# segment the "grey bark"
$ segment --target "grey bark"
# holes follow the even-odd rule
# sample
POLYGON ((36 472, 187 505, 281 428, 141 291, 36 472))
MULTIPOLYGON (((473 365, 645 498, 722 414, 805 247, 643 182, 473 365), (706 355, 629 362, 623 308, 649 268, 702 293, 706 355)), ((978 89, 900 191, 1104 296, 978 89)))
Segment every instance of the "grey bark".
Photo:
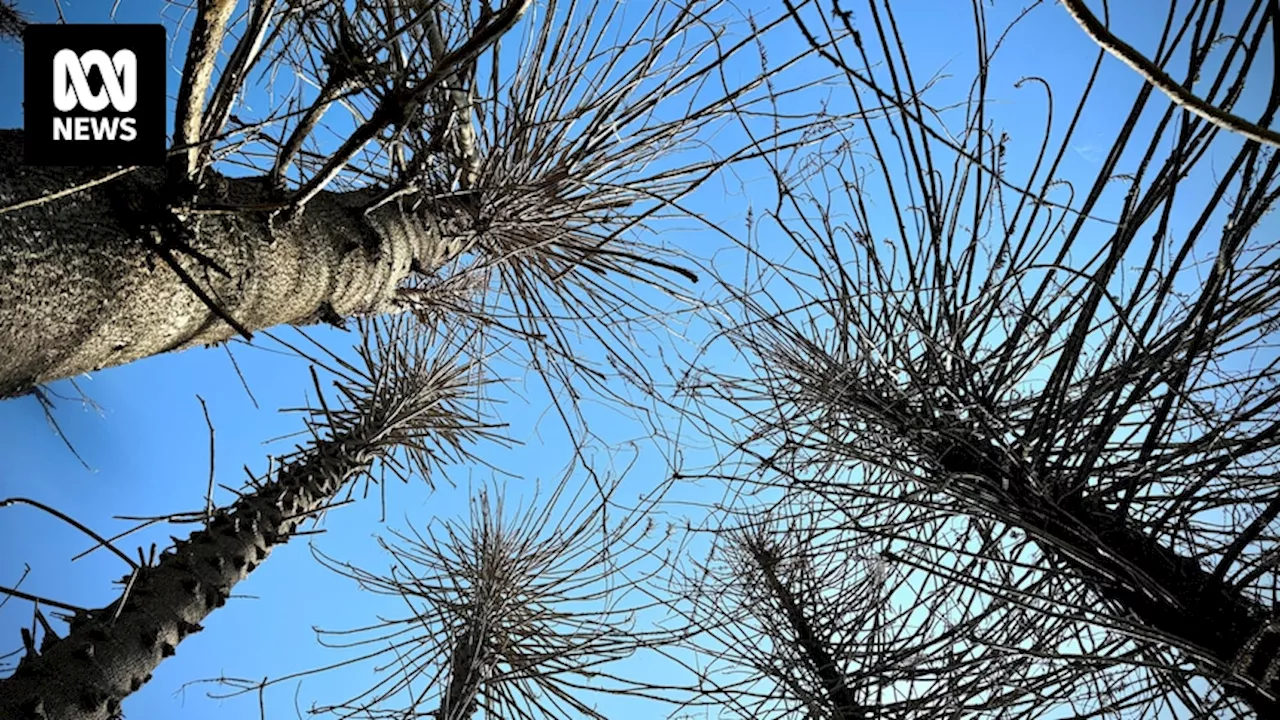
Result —
POLYGON ((201 629, 200 622, 215 609, 224 605, 234 587, 267 558, 274 547, 285 542, 308 516, 328 505, 348 481, 369 469, 377 454, 370 431, 357 428, 347 435, 323 443, 280 471, 273 481, 216 513, 209 525, 163 553, 155 566, 141 566, 129 592, 107 607, 74 617, 67 636, 22 659, 13 676, 0 681, 0 718, 7 720, 105 720, 118 716, 121 701, 148 681, 160 662, 173 655, 182 639, 201 629))
POLYGON ((280 203, 264 178, 226 178, 209 173, 199 201, 206 210, 179 219, 164 208, 165 178, 162 168, 139 168, 113 180, 43 202, 39 199, 108 176, 114 169, 25 166, 22 162, 22 132, 0 130, 0 398, 21 394, 39 384, 175 350, 227 340, 237 334, 156 254, 155 243, 177 236, 198 255, 171 248, 171 257, 233 320, 251 332, 283 324, 300 324, 397 310, 396 287, 415 269, 433 270, 464 250, 463 241, 441 232, 438 218, 393 201, 378 205, 378 190, 318 193, 292 221, 272 221, 270 209, 280 203))

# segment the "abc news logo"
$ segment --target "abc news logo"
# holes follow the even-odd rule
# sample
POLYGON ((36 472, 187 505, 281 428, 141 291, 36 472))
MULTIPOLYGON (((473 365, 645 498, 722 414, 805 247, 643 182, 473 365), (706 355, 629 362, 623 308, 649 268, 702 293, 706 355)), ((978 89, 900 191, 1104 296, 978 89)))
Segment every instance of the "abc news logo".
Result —
POLYGON ((118 25, 29 25, 24 32, 24 112, 26 163, 45 165, 163 165, 166 150, 165 115, 165 31, 162 25, 118 25))
MULTIPOLYGON (((137 63, 135 53, 129 50, 120 50, 110 57, 102 50, 92 50, 82 55, 65 48, 54 55, 53 103, 59 112, 70 113, 79 108, 89 112, 99 112, 110 106, 118 113, 130 113, 137 105, 137 63), (91 88, 88 77, 89 68, 98 70, 102 77, 102 89, 95 93, 91 88)), ((53 134, 55 140, 120 140, 127 143, 136 139, 136 119, 132 117, 118 117, 75 116, 54 118, 53 134)))

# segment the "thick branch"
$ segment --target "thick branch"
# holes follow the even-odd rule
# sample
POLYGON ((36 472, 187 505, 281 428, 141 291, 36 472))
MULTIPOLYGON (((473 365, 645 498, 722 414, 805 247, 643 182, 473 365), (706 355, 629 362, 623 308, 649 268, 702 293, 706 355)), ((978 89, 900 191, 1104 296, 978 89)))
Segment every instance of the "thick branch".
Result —
POLYGON ((478 695, 481 682, 485 675, 485 640, 482 619, 471 622, 456 641, 451 654, 449 683, 442 698, 437 717, 441 720, 468 720, 475 715, 478 705, 478 695))
POLYGON ((836 720, 864 720, 866 715, 833 656, 804 613, 799 602, 777 576, 775 563, 761 548, 753 547, 751 552, 761 570, 770 593, 781 605, 800 649, 818 675, 829 706, 836 720))
POLYGON ((178 187, 194 179, 198 170, 197 161, 201 154, 198 146, 200 139, 205 100, 230 16, 236 5, 236 0, 199 0, 194 26, 191 33, 175 110, 174 137, 174 154, 170 159, 170 179, 178 187))
POLYGON ((209 161, 214 145, 213 141, 222 131, 229 119, 237 97, 243 90, 249 71, 261 55, 265 38, 275 11, 276 0, 251 0, 251 13, 243 34, 238 42, 220 76, 201 126, 202 145, 196 163, 197 168, 202 167, 209 161))
MULTIPOLYGON (((470 189, 474 187, 479 171, 478 141, 473 120, 473 89, 466 84, 461 76, 455 80, 442 82, 447 99, 439 111, 448 118, 444 124, 446 134, 457 151, 460 186, 464 189, 470 189)), ((433 59, 443 58, 447 52, 444 38, 440 30, 439 16, 443 8, 435 7, 430 11, 420 27, 420 34, 424 36, 433 59)), ((469 73, 474 77, 474 58, 468 67, 459 76, 469 73)))
POLYGON ((1142 622, 1166 636, 1209 653, 1223 668, 1230 668, 1266 688, 1272 698, 1228 679, 1228 687, 1257 710, 1261 717, 1280 717, 1280 639, 1280 616, 1231 586, 1195 561, 1157 542, 1136 525, 1088 496, 1072 495, 1053 502, 1033 488, 1033 482, 1016 470, 991 459, 999 456, 993 449, 983 454, 968 445, 958 445, 940 454, 941 468, 948 473, 980 477, 992 489, 1003 488, 996 496, 1018 523, 1033 531, 1044 550, 1064 559, 1104 597, 1134 613, 1142 622))

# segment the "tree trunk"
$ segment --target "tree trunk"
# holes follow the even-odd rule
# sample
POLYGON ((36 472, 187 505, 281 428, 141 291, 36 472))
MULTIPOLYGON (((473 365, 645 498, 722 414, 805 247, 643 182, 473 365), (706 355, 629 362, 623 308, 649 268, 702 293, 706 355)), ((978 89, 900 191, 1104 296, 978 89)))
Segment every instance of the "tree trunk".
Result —
POLYGON ((1199 562, 1157 542, 1127 518, 1119 516, 1096 500, 1077 493, 1051 502, 1014 468, 991 459, 1002 456, 993 449, 984 454, 974 451, 975 444, 957 445, 939 454, 941 469, 954 474, 982 478, 988 494, 999 498, 998 502, 1023 526, 1034 533, 1042 549, 1068 562, 1101 596, 1130 611, 1147 626, 1208 653, 1223 667, 1231 668, 1265 688, 1272 698, 1229 678, 1224 681, 1231 692, 1248 703, 1262 718, 1280 717, 1280 639, 1280 615, 1204 569, 1199 562))
POLYGON ((862 705, 857 701, 854 690, 849 684, 824 640, 813 627, 803 610, 803 605, 784 584, 778 576, 775 563, 764 553, 753 550, 753 556, 761 570, 768 590, 779 603, 795 636, 795 640, 801 652, 818 676, 827 705, 834 720, 865 720, 867 716, 862 705))
POLYGON ((0 681, 0 718, 7 720, 104 720, 117 717, 121 701, 144 684, 163 659, 174 654, 181 639, 201 629, 199 622, 228 599, 233 587, 267 558, 274 546, 286 542, 299 525, 313 513, 327 506, 349 480, 368 470, 379 452, 359 427, 344 436, 318 444, 299 459, 283 468, 274 480, 215 514, 207 528, 196 532, 163 553, 156 565, 140 567, 126 595, 104 608, 75 616, 67 637, 55 640, 38 654, 25 656, 12 676, 0 681))
POLYGON ((415 269, 433 270, 464 250, 461 239, 442 239, 437 217, 407 210, 397 200, 379 205, 377 189, 319 193, 294 220, 271 220, 271 211, 282 205, 264 178, 227 178, 211 174, 194 210, 183 219, 166 209, 163 169, 139 168, 74 193, 52 195, 112 175, 113 169, 26 166, 22 162, 22 132, 0 130, 0 385, 0 398, 15 396, 43 383, 171 351, 226 340, 237 334, 165 261, 166 253, 233 322, 250 332, 282 324, 305 324, 397 309, 396 287, 415 269))
POLYGON ((483 619, 473 619, 455 643, 451 654, 449 683, 442 698, 437 717, 441 720, 471 720, 478 707, 478 695, 481 683, 486 679, 486 644, 484 630, 473 626, 485 624, 483 619))

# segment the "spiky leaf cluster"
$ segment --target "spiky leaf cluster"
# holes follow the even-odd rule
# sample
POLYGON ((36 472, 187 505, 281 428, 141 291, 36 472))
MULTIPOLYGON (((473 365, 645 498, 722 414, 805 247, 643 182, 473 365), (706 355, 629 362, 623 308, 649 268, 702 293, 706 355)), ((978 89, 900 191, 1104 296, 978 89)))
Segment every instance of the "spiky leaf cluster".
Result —
POLYGON ((379 543, 393 561, 388 572, 373 571, 318 554, 324 564, 375 593, 399 597, 407 612, 352 630, 321 632, 325 644, 368 650, 357 662, 376 660, 381 678, 365 692, 340 704, 316 709, 346 716, 385 718, 447 717, 462 720, 482 709, 486 717, 603 717, 594 709, 588 693, 622 691, 639 686, 611 676, 609 666, 660 640, 661 633, 636 628, 636 617, 648 604, 635 589, 653 570, 654 550, 663 540, 640 514, 609 512, 609 500, 582 486, 575 493, 567 477, 547 498, 509 512, 501 496, 483 490, 472 499, 469 523, 437 519, 422 529, 396 533, 379 543))

